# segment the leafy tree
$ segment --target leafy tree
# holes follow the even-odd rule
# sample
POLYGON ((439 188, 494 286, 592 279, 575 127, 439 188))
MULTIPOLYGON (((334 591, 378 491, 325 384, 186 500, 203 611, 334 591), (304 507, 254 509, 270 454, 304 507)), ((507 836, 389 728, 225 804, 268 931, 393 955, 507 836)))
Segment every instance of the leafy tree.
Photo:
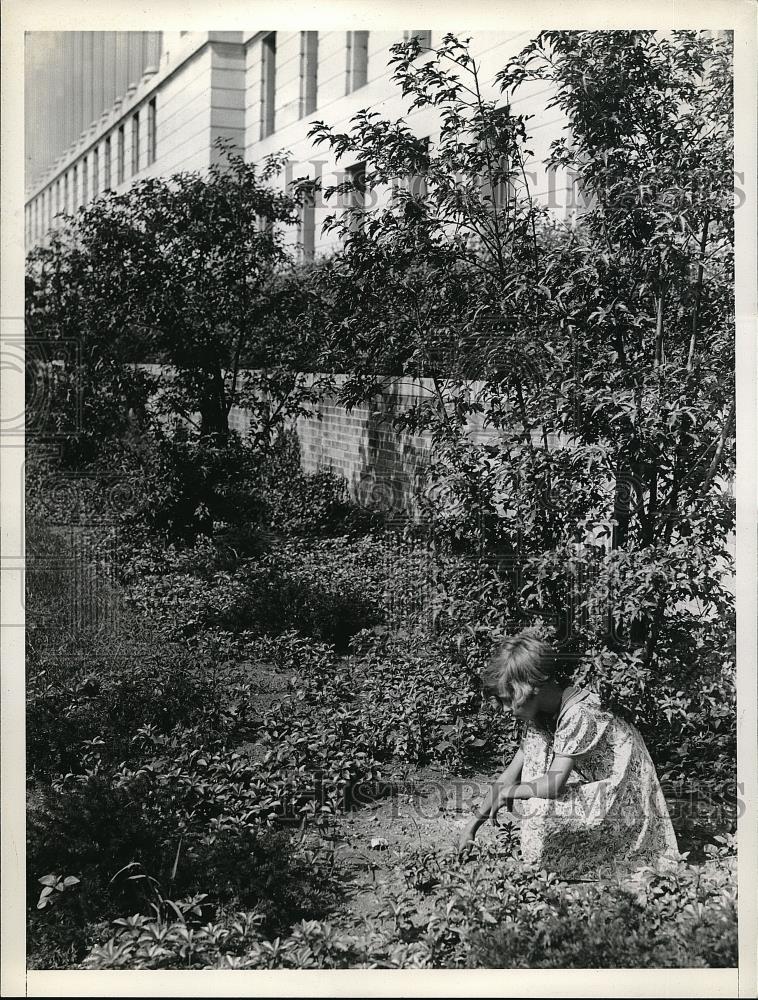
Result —
MULTIPOLYGON (((498 74, 501 99, 489 97, 467 44, 449 34, 430 58, 420 61, 417 39, 394 46, 395 78, 411 109, 432 105, 439 113, 439 138, 427 150, 404 121, 383 121, 376 112, 360 111, 344 133, 316 123, 312 135, 339 155, 367 162, 366 187, 374 192, 399 179, 395 192, 373 211, 345 210, 327 223, 342 232, 346 249, 319 275, 334 304, 330 333, 336 357, 347 358, 356 344, 356 364, 342 394, 347 403, 379 392, 387 376, 424 375, 430 379, 427 399, 395 418, 395 426, 431 429, 434 445, 431 467, 436 522, 477 544, 485 555, 497 554, 515 582, 511 627, 545 621, 567 652, 583 654, 582 669, 644 722, 660 732, 658 708, 667 690, 671 742, 690 704, 693 718, 708 700, 695 680, 728 663, 733 601, 723 580, 732 563, 725 544, 733 523, 733 502, 724 484, 734 471, 733 281, 731 39, 724 34, 639 32, 544 32, 498 74), (570 172, 582 202, 569 220, 558 220, 535 202, 529 187, 529 124, 511 108, 520 86, 535 80, 548 83, 569 128, 551 147, 549 167, 570 172), (476 413, 497 433, 492 445, 478 445, 466 431, 476 413)), ((347 189, 342 185, 326 191, 327 198, 347 189)))
POLYGON ((270 156, 261 167, 246 162, 221 141, 222 158, 206 171, 143 179, 121 195, 110 192, 81 209, 47 245, 33 252, 29 261, 29 321, 34 330, 53 337, 77 339, 83 354, 91 355, 98 341, 115 361, 153 361, 170 369, 171 377, 162 376, 160 412, 181 416, 202 435, 229 435, 229 414, 234 406, 251 406, 260 417, 259 433, 268 439, 286 411, 286 401, 309 394, 289 373, 308 368, 302 349, 287 357, 278 338, 277 311, 286 307, 284 276, 293 265, 280 227, 297 223, 298 199, 270 186, 284 159, 270 156), (265 369, 256 375, 244 369, 265 369))
POLYGON ((306 404, 319 396, 323 382, 305 376, 308 344, 283 350, 277 317, 287 306, 287 274, 293 265, 280 227, 297 221, 297 199, 270 185, 283 160, 271 157, 259 169, 220 143, 224 156, 205 173, 191 172, 141 180, 122 195, 109 192, 66 220, 62 231, 29 257, 29 329, 61 346, 71 340, 77 344, 77 365, 67 364, 59 371, 56 410, 64 421, 83 393, 83 425, 69 435, 77 460, 83 459, 82 440, 89 442, 89 460, 104 450, 110 470, 119 464, 115 454, 122 453, 122 472, 149 475, 140 493, 146 505, 142 513, 155 527, 189 540, 199 531, 212 534, 214 521, 254 516, 249 502, 243 502, 260 461, 268 452, 288 419, 309 412, 306 404), (250 424, 242 442, 229 429, 233 407, 245 407, 250 424), (140 435, 127 435, 135 408, 142 416, 140 435), (137 362, 154 362, 161 367, 150 373, 135 366, 137 362))
POLYGON ((570 129, 551 145, 550 165, 571 169, 586 201, 578 222, 549 258, 549 315, 554 361, 549 395, 568 439, 603 445, 614 489, 612 550, 598 578, 620 598, 614 611, 617 637, 628 647, 644 646, 644 661, 649 664, 660 640, 663 617, 678 601, 696 601, 699 611, 729 618, 731 599, 719 580, 729 561, 723 544, 733 524, 733 505, 716 473, 733 474, 734 413, 731 38, 708 33, 676 32, 669 36, 648 32, 544 32, 498 77, 502 87, 513 89, 525 80, 547 80, 556 90, 551 102, 566 115, 570 129))

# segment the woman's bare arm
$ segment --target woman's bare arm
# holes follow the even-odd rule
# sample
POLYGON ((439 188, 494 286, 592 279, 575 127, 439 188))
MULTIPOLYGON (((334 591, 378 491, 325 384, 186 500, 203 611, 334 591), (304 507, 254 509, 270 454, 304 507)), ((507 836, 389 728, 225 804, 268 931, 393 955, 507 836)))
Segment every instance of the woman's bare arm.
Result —
POLYGON ((482 801, 476 809, 472 818, 464 829, 461 840, 463 844, 472 841, 478 829, 489 817, 499 789, 512 786, 518 782, 522 772, 524 760, 523 751, 519 748, 513 759, 505 770, 490 787, 482 801))
POLYGON ((563 789, 574 766, 574 762, 571 757, 563 756, 555 756, 548 772, 532 781, 521 783, 503 784, 495 789, 491 806, 490 817, 497 826, 497 813, 502 806, 514 799, 526 799, 534 797, 549 799, 555 799, 563 789))

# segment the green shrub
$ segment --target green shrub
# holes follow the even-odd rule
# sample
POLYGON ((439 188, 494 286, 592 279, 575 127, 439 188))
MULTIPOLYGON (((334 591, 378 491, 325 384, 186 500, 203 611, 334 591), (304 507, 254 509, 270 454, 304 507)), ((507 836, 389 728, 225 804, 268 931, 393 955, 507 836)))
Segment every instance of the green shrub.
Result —
POLYGON ((257 526, 261 519, 261 506, 255 487, 260 458, 257 452, 232 431, 223 442, 214 437, 193 437, 178 423, 169 431, 157 428, 134 443, 127 441, 116 457, 119 472, 133 487, 133 500, 120 517, 121 528, 128 537, 146 530, 152 535, 185 544, 191 544, 199 537, 232 532, 241 554, 257 548, 257 526))
POLYGON ((271 935, 284 933, 297 920, 321 917, 333 907, 339 898, 334 877, 332 852, 325 849, 309 850, 296 844, 288 831, 241 827, 205 836, 190 845, 180 859, 172 890, 184 895, 203 889, 210 902, 225 909, 255 909, 260 914, 262 930, 271 935))
POLYGON ((116 922, 117 933, 103 945, 94 948, 82 965, 87 969, 272 969, 279 968, 300 969, 349 968, 361 965, 367 956, 367 949, 327 923, 303 920, 293 927, 287 936, 270 941, 260 933, 258 915, 241 913, 214 923, 190 928, 186 923, 158 921, 140 917, 124 918, 116 922))
MULTIPOLYGON (((174 913, 171 900, 202 896, 199 912, 206 916, 234 907, 255 908, 267 933, 280 933, 298 919, 324 916, 338 899, 331 852, 297 846, 290 834, 241 821, 213 823, 194 801, 194 822, 188 821, 193 812, 192 789, 173 780, 170 765, 155 783, 145 776, 158 765, 156 761, 135 773, 91 774, 58 788, 44 788, 29 811, 27 861, 29 929, 29 951, 56 965, 80 960, 87 943, 102 923, 124 912, 174 913), (41 889, 40 880, 52 874, 79 880, 41 911, 37 907, 41 889)), ((229 807, 229 781, 215 789, 221 798, 219 814, 229 807)))
POLYGON ((30 772, 38 776, 80 771, 87 748, 94 741, 112 762, 130 757, 134 735, 143 724, 154 725, 160 732, 168 732, 180 724, 205 723, 209 733, 241 723, 240 718, 232 720, 221 707, 219 687, 210 676, 205 676, 188 652, 167 646, 160 650, 135 642, 129 652, 136 657, 124 672, 113 672, 114 664, 98 656, 88 657, 85 663, 73 664, 70 675, 54 677, 47 670, 30 677, 27 701, 27 752, 30 772))
POLYGON ((367 550, 352 548, 346 539, 340 538, 301 544, 287 543, 257 559, 246 560, 234 570, 211 570, 207 565, 197 573, 187 572, 188 561, 177 554, 172 558, 173 567, 157 563, 153 572, 135 581, 130 590, 130 598, 135 607, 178 637, 210 630, 277 634, 290 629, 345 650, 350 637, 360 630, 382 620, 379 586, 364 572, 367 550))
POLYGON ((246 724, 244 713, 230 714, 229 709, 237 691, 244 706, 246 689, 235 676, 224 675, 223 661, 171 641, 167 630, 132 613, 107 575, 91 583, 109 606, 106 629, 100 621, 72 620, 72 606, 80 602, 71 573, 77 551, 64 545, 60 537, 34 523, 29 534, 35 553, 46 553, 52 565, 27 575, 27 603, 31 618, 27 636, 27 675, 26 708, 28 769, 36 777, 81 771, 88 744, 97 743, 102 757, 113 762, 130 758, 133 736, 142 725, 152 725, 164 733, 179 725, 204 725, 208 733, 243 731, 246 724))
POLYGON ((606 894, 600 906, 596 897, 587 900, 567 899, 558 904, 553 912, 538 921, 521 919, 509 921, 495 931, 481 931, 473 937, 469 962, 472 967, 504 968, 633 968, 730 967, 736 965, 736 915, 733 907, 715 907, 706 911, 699 922, 685 920, 675 929, 662 929, 655 918, 630 895, 619 891, 606 894))
POLYGON ((39 788, 27 814, 28 950, 36 962, 56 967, 81 959, 92 924, 111 919, 127 908, 147 906, 146 883, 125 881, 115 888, 109 882, 122 866, 140 860, 150 872, 161 852, 162 832, 149 808, 126 789, 114 786, 106 777, 91 775, 66 789, 39 788), (52 873, 78 877, 79 883, 42 911, 37 910, 41 878, 52 873))
MULTIPOLYGON (((395 936, 402 934, 410 950, 401 956, 404 963, 420 962, 424 967, 531 968, 712 967, 736 965, 737 939, 734 840, 723 837, 724 846, 714 848, 714 860, 704 868, 681 862, 676 870, 664 875, 648 872, 619 884, 565 883, 557 875, 523 866, 508 837, 499 845, 478 844, 472 864, 462 865, 451 855, 435 858, 431 905, 420 917, 419 892, 410 881, 408 889, 388 899, 387 912, 393 914, 395 936)), ((416 871, 413 855, 406 860, 406 870, 416 871)), ((429 896, 428 881, 420 893, 429 896)))
POLYGON ((309 538, 362 533, 381 526, 381 519, 375 514, 351 499, 345 477, 328 468, 311 474, 304 472, 301 467, 299 443, 295 433, 291 431, 280 435, 272 454, 262 468, 258 491, 265 509, 265 520, 268 527, 285 538, 296 536, 309 538))

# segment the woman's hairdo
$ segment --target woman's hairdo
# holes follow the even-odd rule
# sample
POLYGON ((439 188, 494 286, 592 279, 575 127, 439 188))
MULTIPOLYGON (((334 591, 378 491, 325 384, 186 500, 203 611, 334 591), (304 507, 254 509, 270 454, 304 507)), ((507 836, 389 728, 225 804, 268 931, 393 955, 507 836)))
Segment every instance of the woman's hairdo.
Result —
POLYGON ((554 650, 546 643, 531 634, 523 632, 515 636, 504 639, 498 646, 481 672, 481 679, 485 694, 494 695, 510 707, 518 707, 536 694, 545 682, 554 678, 557 658, 554 650))

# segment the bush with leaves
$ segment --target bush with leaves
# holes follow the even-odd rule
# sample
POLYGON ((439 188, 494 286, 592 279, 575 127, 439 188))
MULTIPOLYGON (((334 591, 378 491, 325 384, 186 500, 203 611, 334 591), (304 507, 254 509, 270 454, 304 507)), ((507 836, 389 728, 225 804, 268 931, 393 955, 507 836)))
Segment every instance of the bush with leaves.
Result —
POLYGON ((294 417, 305 416, 330 380, 306 377, 308 345, 293 351, 283 349, 279 316, 291 310, 283 276, 293 266, 282 228, 296 223, 300 196, 279 190, 271 183, 284 162, 273 156, 261 165, 246 162, 226 141, 218 140, 219 159, 204 173, 187 171, 139 181, 122 194, 108 191, 68 217, 45 245, 34 249, 27 260, 27 326, 30 342, 41 346, 30 368, 47 389, 49 425, 40 430, 61 440, 64 462, 112 474, 115 468, 137 487, 137 518, 181 541, 213 532, 215 522, 240 528, 249 514, 253 494, 250 469, 271 452, 275 437, 294 417), (244 408, 250 421, 243 440, 229 428, 234 408, 244 408))
MULTIPOLYGON (((194 635, 204 630, 220 630, 225 632, 276 633, 295 628, 301 634, 331 642, 344 649, 352 634, 382 620, 382 611, 375 570, 369 563, 370 548, 351 546, 345 538, 283 543, 257 558, 240 562, 234 570, 219 569, 199 575, 182 571, 187 565, 186 557, 179 552, 168 558, 159 555, 152 572, 144 573, 130 587, 129 598, 134 607, 176 636, 194 635), (171 572, 168 563, 173 562, 180 570, 171 572)), ((146 567, 146 561, 140 557, 139 566, 146 567)))
POLYGON ((228 739, 240 739, 250 726, 250 716, 246 710, 252 696, 249 682, 208 648, 191 650, 178 642, 155 621, 149 627, 127 607, 122 593, 107 575, 93 582, 109 612, 107 632, 98 621, 80 621, 74 616, 80 602, 71 573, 77 553, 64 539, 30 520, 28 537, 38 557, 46 552, 49 564, 27 575, 28 605, 32 613, 27 634, 26 711, 28 772, 36 780, 48 780, 63 772, 82 773, 87 757, 97 748, 98 755, 111 764, 131 758, 135 734, 146 724, 165 734, 179 725, 196 726, 210 738, 221 735, 228 739))
MULTIPOLYGON (((233 813, 229 783, 244 781, 246 773, 217 750, 215 771, 196 749, 187 760, 171 765, 164 759, 145 759, 141 768, 111 770, 99 764, 80 778, 67 777, 60 785, 41 790, 29 811, 27 859, 30 921, 30 950, 36 954, 35 962, 50 961, 56 966, 78 960, 104 921, 124 912, 175 914, 174 900, 202 896, 198 912, 206 916, 233 908, 254 908, 268 934, 280 933, 298 919, 325 915, 339 898, 331 854, 297 845, 286 830, 271 830, 233 813), (51 879, 65 888, 59 899, 54 884, 51 905, 39 908, 51 879)), ((253 804, 262 785, 247 769, 247 778, 255 787, 246 804, 253 804)))
POLYGON ((265 523, 269 529, 284 537, 318 537, 364 533, 373 528, 381 527, 380 518, 373 512, 356 504, 349 494, 347 482, 342 475, 329 469, 309 473, 302 470, 299 441, 295 432, 290 429, 279 436, 266 463, 262 466, 257 490, 265 507, 265 523))

